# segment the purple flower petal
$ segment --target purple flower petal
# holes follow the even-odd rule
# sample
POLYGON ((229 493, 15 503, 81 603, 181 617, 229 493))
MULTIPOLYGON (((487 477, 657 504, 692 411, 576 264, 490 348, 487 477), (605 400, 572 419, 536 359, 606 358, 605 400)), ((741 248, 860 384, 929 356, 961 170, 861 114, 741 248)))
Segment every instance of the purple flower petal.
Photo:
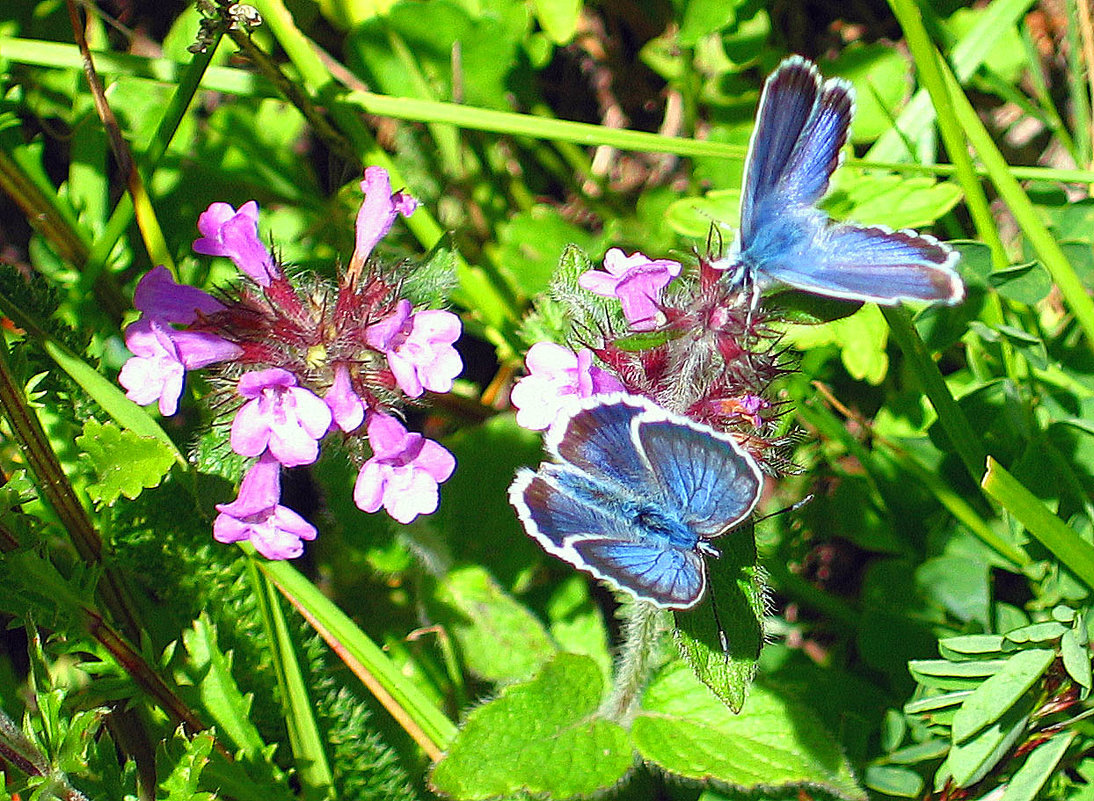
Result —
POLYGON ((168 269, 163 266, 157 266, 144 275, 139 281, 134 294, 134 306, 148 316, 158 318, 172 323, 189 324, 196 320, 199 314, 210 315, 225 308, 224 304, 209 294, 197 288, 177 283, 168 269))
POLYGON ((529 349, 525 362, 528 375, 518 381, 511 390, 510 401, 517 410, 516 420, 519 426, 532 430, 542 430, 548 428, 562 410, 572 405, 579 399, 602 393, 622 391, 624 386, 616 377, 593 364, 593 354, 588 348, 575 353, 554 343, 540 342, 529 349))
POLYGON ((677 262, 665 259, 653 260, 638 252, 627 257, 619 248, 612 248, 605 254, 604 265, 606 272, 591 270, 579 276, 578 282, 580 286, 596 294, 608 297, 616 297, 620 300, 625 319, 634 330, 652 330, 662 322, 659 304, 662 290, 682 271, 682 266, 677 262))
POLYGON ((127 346, 135 355, 124 364, 119 375, 119 383, 127 389, 127 397, 139 404, 146 405, 158 399, 160 412, 166 417, 176 413, 183 387, 185 368, 172 338, 173 330, 164 322, 148 318, 144 318, 129 326, 125 336, 127 346))
POLYGON ((392 196, 389 176, 386 170, 377 166, 371 166, 366 168, 361 187, 366 195, 356 219, 356 245, 352 259, 353 263, 364 263, 377 243, 388 233, 398 215, 409 216, 417 208, 417 201, 400 191, 392 196))
POLYGON ((368 429, 369 441, 374 453, 361 469, 354 490, 354 503, 365 512, 376 512, 382 505, 393 518, 402 523, 408 523, 420 514, 427 514, 436 510, 439 501, 438 484, 450 477, 455 468, 455 458, 443 446, 416 433, 408 432, 395 418, 377 413, 369 415, 368 429))
POLYGON ((348 366, 340 365, 336 367, 334 380, 324 400, 332 412, 334 422, 343 431, 347 433, 351 432, 358 428, 364 420, 365 406, 362 400, 354 391, 348 366))
POLYGON ((396 304, 396 309, 392 314, 378 322, 369 326, 366 330, 366 341, 372 347, 381 351, 387 351, 390 347, 393 340, 403 329, 412 312, 412 306, 408 300, 402 299, 396 304))
POLYGON ((370 345, 386 352, 389 364, 398 386, 411 398, 420 397, 426 389, 436 392, 448 392, 452 388, 455 378, 463 369, 462 359, 452 345, 459 337, 463 325, 455 314, 441 310, 428 310, 410 314, 409 302, 400 301, 397 311, 381 322, 369 327, 367 334, 370 345))
POLYGON ((258 207, 256 201, 248 201, 237 212, 230 204, 218 202, 211 204, 207 210, 198 217, 198 229, 203 236, 193 242, 193 249, 200 254, 229 257, 242 272, 262 287, 268 287, 273 279, 280 277, 280 272, 266 248, 258 237, 258 207))
POLYGON ((329 429, 333 415, 327 404, 308 390, 296 385, 296 377, 279 367, 246 373, 240 379, 237 390, 241 396, 250 399, 237 413, 231 427, 230 442, 234 451, 245 456, 259 456, 266 448, 284 466, 294 466, 313 463, 318 456, 318 441, 329 429))
POLYGON ((176 347, 181 360, 186 369, 195 369, 219 362, 232 361, 239 358, 243 353, 243 348, 212 333, 192 331, 173 331, 171 337, 176 347))
POLYGON ((217 541, 227 543, 249 540, 262 555, 270 559, 296 558, 303 553, 302 540, 313 540, 316 536, 316 529, 293 510, 280 505, 280 463, 270 454, 264 454, 243 478, 237 500, 229 504, 218 504, 216 508, 220 513, 213 523, 213 534, 217 541))

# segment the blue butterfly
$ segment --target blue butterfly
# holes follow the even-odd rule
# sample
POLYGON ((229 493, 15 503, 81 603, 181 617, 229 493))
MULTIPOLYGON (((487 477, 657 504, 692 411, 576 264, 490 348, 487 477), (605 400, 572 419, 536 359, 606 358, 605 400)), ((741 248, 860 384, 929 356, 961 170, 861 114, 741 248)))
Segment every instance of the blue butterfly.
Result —
POLYGON ((665 608, 689 609, 699 602, 706 588, 705 557, 720 555, 709 541, 731 530, 753 513, 764 481, 758 463, 730 436, 664 410, 643 397, 615 394, 589 397, 581 408, 556 420, 546 435, 546 447, 556 461, 542 463, 537 471, 522 469, 510 487, 509 497, 527 531, 548 552, 630 594, 665 608))
POLYGON ((894 231, 885 227, 835 224, 814 205, 826 193, 831 175, 840 164, 842 147, 846 143, 854 107, 853 88, 841 78, 822 81, 815 64, 794 55, 781 63, 764 85, 745 162, 741 201, 741 228, 732 252, 714 265, 728 271, 733 285, 763 287, 777 281, 811 293, 846 299, 891 304, 906 300, 940 301, 951 305, 964 298, 964 285, 954 268, 960 254, 934 238, 911 230, 894 231))

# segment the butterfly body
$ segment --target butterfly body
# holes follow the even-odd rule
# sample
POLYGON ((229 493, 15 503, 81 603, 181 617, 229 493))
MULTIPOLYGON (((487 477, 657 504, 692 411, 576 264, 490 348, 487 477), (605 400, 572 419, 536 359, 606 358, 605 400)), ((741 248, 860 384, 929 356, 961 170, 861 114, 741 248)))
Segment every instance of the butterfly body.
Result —
POLYGON ((597 396, 553 424, 547 436, 547 448, 556 461, 543 463, 537 471, 521 470, 510 488, 510 498, 527 530, 545 550, 631 594, 666 608, 690 609, 702 598, 706 586, 705 558, 719 555, 709 540, 728 532, 752 513, 762 486, 762 476, 754 459, 729 436, 664 410, 642 397, 622 395, 597 396))
POLYGON ((779 282, 802 290, 838 298, 892 304, 907 300, 939 301, 952 304, 964 299, 964 285, 954 269, 959 254, 933 237, 908 230, 895 231, 887 227, 834 224, 814 205, 825 195, 848 138, 854 105, 851 84, 837 78, 823 82, 814 64, 794 55, 784 61, 765 82, 745 163, 742 187, 740 236, 732 251, 716 263, 735 285, 753 284, 761 288, 779 282))

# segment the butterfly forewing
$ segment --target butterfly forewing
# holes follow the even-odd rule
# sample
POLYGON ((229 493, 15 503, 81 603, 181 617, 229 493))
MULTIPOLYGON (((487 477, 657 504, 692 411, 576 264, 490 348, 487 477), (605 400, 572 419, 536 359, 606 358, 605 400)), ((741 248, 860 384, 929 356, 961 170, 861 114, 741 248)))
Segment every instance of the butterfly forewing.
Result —
POLYGON ((666 496, 681 512, 683 518, 700 537, 713 537, 734 526, 750 514, 759 498, 762 476, 754 460, 729 437, 695 425, 667 420, 646 421, 640 417, 638 424, 638 437, 656 477, 666 496))
POLYGON ((829 178, 839 163, 841 146, 845 143, 854 103, 849 87, 840 80, 823 84, 815 66, 799 57, 792 57, 784 62, 766 81, 757 112, 757 120, 751 139, 745 165, 742 199, 741 239, 744 247, 756 234, 757 228, 765 223, 764 212, 773 203, 803 205, 815 203, 827 191, 829 178))
POLYGON ((631 422, 643 409, 626 400, 626 396, 604 396, 604 402, 581 409, 568 418, 553 425, 547 436, 547 448, 562 460, 587 473, 633 491, 648 492, 656 488, 652 485, 649 469, 633 437, 631 422))
POLYGON ((778 281, 805 291, 840 298, 894 304, 908 299, 957 303, 964 298, 964 287, 955 269, 957 254, 937 240, 908 231, 895 232, 879 227, 833 226, 826 215, 814 206, 824 195, 848 137, 854 107, 852 86, 838 78, 823 82, 814 64, 796 56, 786 59, 765 82, 743 175, 740 240, 734 257, 725 259, 729 282, 756 281, 760 287, 778 281))
POLYGON ((565 539, 576 536, 607 535, 623 541, 633 538, 632 529, 627 520, 618 514, 619 500, 614 488, 605 488, 589 480, 587 476, 559 465, 544 464, 537 473, 522 469, 510 490, 510 498, 519 511, 529 533, 546 547, 565 548, 565 539))

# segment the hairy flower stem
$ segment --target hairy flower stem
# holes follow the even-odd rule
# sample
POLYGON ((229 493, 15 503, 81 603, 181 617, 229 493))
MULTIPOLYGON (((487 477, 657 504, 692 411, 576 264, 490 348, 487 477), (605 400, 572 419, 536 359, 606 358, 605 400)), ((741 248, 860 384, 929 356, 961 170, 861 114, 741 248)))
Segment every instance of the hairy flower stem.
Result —
POLYGON ((601 711, 608 718, 626 725, 634 715, 642 691, 645 687, 659 651, 660 634, 665 628, 666 611, 647 601, 635 601, 620 608, 623 619, 623 640, 617 661, 613 688, 601 711))

